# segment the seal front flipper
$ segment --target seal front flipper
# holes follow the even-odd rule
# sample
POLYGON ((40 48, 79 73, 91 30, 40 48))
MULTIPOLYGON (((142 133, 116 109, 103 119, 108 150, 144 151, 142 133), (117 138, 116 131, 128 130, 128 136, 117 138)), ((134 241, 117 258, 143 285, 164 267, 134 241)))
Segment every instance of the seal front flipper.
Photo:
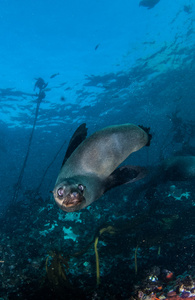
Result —
POLYGON ((105 185, 105 189, 104 193, 111 189, 115 187, 123 184, 132 183, 141 179, 145 177, 147 173, 147 172, 146 168, 138 166, 133 166, 127 165, 116 169, 106 180, 105 185))
POLYGON ((88 128, 86 128, 86 123, 83 123, 77 128, 72 137, 69 143, 64 159, 61 168, 64 165, 67 160, 78 146, 84 141, 87 135, 87 132, 88 128))

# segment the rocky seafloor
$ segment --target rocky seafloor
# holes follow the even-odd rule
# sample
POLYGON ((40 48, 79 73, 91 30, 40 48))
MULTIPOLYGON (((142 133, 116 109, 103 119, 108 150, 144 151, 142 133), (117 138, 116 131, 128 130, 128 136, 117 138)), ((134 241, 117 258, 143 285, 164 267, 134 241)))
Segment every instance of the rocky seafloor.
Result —
POLYGON ((151 299, 170 299, 175 300, 187 298, 195 299, 195 261, 194 257, 195 237, 195 209, 194 186, 193 182, 174 182, 168 181, 155 187, 147 188, 141 184, 128 185, 114 189, 86 209, 73 213, 62 212, 56 205, 52 197, 48 197, 47 201, 43 201, 40 195, 34 191, 26 191, 25 200, 10 205, 1 217, 0 236, 0 299, 75 299, 134 299, 138 300, 151 299))

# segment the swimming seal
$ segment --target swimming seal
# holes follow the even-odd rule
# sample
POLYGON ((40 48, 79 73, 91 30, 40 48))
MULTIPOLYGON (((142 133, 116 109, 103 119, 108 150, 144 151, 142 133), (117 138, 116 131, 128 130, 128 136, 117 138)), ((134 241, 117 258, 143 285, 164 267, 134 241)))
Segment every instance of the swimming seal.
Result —
MULTIPOLYGON (((134 166, 125 166, 117 168, 130 154, 141 149, 144 145, 149 145, 151 137, 148 129, 131 124, 125 124, 121 125, 110 126, 96 132, 86 139, 84 134, 82 139, 78 141, 76 147, 74 144, 72 154, 70 155, 71 144, 70 143, 67 152, 69 153, 69 157, 64 159, 64 163, 57 178, 56 184, 54 188, 53 193, 56 203, 63 211, 72 212, 84 208, 102 196, 105 192, 114 187, 129 182, 133 182, 142 178, 146 175, 145 168, 134 166)), ((78 135, 76 135, 78 140, 78 135)))
POLYGON ((163 173, 164 179, 174 181, 183 181, 195 178, 195 156, 174 156, 176 157, 171 157, 164 160, 161 166, 161 172, 163 173))

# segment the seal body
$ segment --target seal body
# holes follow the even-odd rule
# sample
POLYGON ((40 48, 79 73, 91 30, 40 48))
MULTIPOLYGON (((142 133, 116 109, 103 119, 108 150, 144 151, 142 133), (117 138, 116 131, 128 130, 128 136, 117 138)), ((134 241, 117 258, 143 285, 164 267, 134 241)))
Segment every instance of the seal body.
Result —
POLYGON ((143 169, 136 167, 124 167, 116 169, 131 153, 137 151, 149 142, 149 137, 148 133, 138 126, 131 124, 124 124, 122 125, 110 126, 96 132, 82 142, 73 152, 62 167, 57 179, 53 194, 56 202, 61 209, 65 211, 76 211, 89 205, 109 189, 121 184, 137 180, 141 178, 143 173, 143 169))

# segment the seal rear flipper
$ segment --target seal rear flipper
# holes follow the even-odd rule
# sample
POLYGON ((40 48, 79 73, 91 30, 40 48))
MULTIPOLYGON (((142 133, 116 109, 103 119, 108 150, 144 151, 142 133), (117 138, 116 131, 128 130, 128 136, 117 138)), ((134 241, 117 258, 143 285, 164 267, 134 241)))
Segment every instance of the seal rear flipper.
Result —
POLYGON ((144 146, 150 146, 150 143, 152 138, 152 134, 150 132, 150 127, 145 127, 142 125, 138 125, 138 127, 139 127, 143 130, 148 134, 148 141, 146 145, 144 146))
POLYGON ((84 141, 87 135, 87 131, 88 129, 86 127, 86 123, 83 123, 77 128, 72 137, 70 140, 65 156, 61 168, 64 165, 67 160, 78 146, 84 141))
POLYGON ((147 172, 146 168, 138 166, 134 166, 126 165, 128 166, 123 166, 119 168, 116 169, 106 180, 105 184, 105 188, 104 193, 111 189, 115 187, 123 184, 132 183, 141 179, 145 177, 147 173, 147 172))

